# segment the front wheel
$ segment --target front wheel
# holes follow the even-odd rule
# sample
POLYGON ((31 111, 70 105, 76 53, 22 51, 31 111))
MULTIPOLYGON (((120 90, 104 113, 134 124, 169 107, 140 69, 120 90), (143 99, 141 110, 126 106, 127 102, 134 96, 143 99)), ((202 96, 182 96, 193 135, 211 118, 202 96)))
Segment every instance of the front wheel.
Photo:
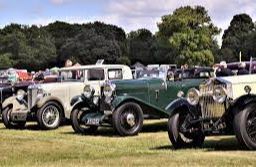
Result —
POLYGON ((88 113, 88 110, 86 111, 83 110, 79 107, 73 109, 70 116, 71 120, 71 124, 73 129, 76 133, 86 134, 90 134, 95 132, 96 131, 97 131, 98 126, 88 126, 84 124, 86 123, 82 121, 83 117, 88 113))
POLYGON ((200 147, 201 147, 204 141, 205 137, 205 136, 201 130, 200 129, 200 125, 193 125, 196 127, 194 127, 188 123, 188 121, 190 117, 189 113, 185 112, 181 112, 173 115, 169 118, 168 125, 168 132, 169 138, 172 144, 175 149, 183 148, 200 147), (188 129, 199 129, 196 131, 191 131, 188 129))
POLYGON ((236 137, 241 146, 247 149, 254 150, 256 150, 256 104, 254 103, 247 105, 243 110, 239 112, 235 115, 233 124, 234 126, 234 131, 236 135, 236 137))
POLYGON ((62 110, 58 103, 49 101, 51 102, 48 102, 39 109, 37 113, 37 118, 38 124, 41 129, 49 130, 58 128, 61 122, 62 119, 63 121, 63 117, 62 110))
POLYGON ((141 108, 138 104, 131 102, 129 102, 124 104, 119 107, 113 112, 112 119, 114 129, 122 136, 130 136, 137 135, 140 131, 142 129, 143 123, 143 112, 141 108))
POLYGON ((10 118, 11 118, 12 107, 8 107, 4 109, 2 113, 2 120, 6 128, 11 129, 22 129, 24 128, 26 123, 25 121, 19 122, 12 122, 10 118))

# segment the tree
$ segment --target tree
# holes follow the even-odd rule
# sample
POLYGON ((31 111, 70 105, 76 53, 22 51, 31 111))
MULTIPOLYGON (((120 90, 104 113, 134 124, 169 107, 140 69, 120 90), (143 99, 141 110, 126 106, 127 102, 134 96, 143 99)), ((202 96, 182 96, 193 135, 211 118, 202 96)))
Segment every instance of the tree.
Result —
POLYGON ((5 54, 1 54, 0 57, 0 67, 3 68, 9 68, 13 66, 15 62, 15 61, 11 59, 11 56, 13 56, 9 53, 3 53, 5 54))
MULTIPOLYGON (((42 29, 36 26, 28 27, 24 26, 20 29, 15 28, 11 29, 7 25, 8 31, 4 29, 0 32, 9 32, 7 33, 1 33, 0 40, 0 54, 4 55, 8 54, 8 58, 13 63, 9 64, 17 68, 25 68, 29 70, 37 70, 46 68, 52 65, 52 63, 56 58, 56 51, 55 46, 51 37, 49 33, 42 29)), ((9 60, 5 57, 4 58, 5 60, 9 60)))
POLYGON ((255 30, 255 26, 250 16, 246 14, 239 14, 234 16, 230 23, 230 26, 224 32, 222 39, 223 40, 221 49, 222 57, 227 61, 237 61, 239 58, 239 53, 241 50, 242 54, 242 59, 245 60, 249 60, 250 56, 253 56, 255 53, 250 52, 254 46, 250 46, 250 40, 252 40, 251 36, 255 30), (227 52, 225 51, 230 50, 227 52))
POLYGON ((140 30, 130 32, 127 37, 127 43, 128 47, 129 57, 132 63, 134 63, 138 61, 144 64, 154 63, 153 62, 153 54, 152 49, 155 39, 155 38, 151 32, 149 30, 145 29, 138 29, 140 30))
POLYGON ((173 57, 168 60, 173 60, 179 64, 200 65, 208 65, 214 62, 213 48, 217 47, 217 43, 215 37, 220 31, 211 21, 211 19, 204 7, 199 6, 193 7, 187 6, 176 9, 172 14, 163 16, 162 21, 158 26, 159 30, 157 36, 160 40, 169 45, 172 50, 170 54, 173 57))
POLYGON ((106 63, 116 63, 118 59, 122 58, 122 54, 121 47, 119 46, 117 41, 107 39, 102 35, 97 34, 95 30, 93 29, 85 29, 78 34, 78 35, 73 38, 68 39, 66 43, 61 49, 61 60, 65 60, 72 56, 79 60, 79 63, 84 64, 93 64, 99 59, 104 59, 106 63))

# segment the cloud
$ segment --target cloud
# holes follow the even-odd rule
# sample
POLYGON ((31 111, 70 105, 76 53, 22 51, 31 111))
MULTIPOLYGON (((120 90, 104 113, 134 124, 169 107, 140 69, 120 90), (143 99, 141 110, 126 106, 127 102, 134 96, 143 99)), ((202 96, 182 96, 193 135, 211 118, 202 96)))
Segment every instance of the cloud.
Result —
POLYGON ((71 0, 50 0, 51 3, 55 5, 60 5, 65 3, 71 0))
MULTIPOLYGON (((232 18, 235 14, 244 13, 249 14, 252 18, 256 19, 256 0, 178 0, 180 1, 172 0, 121 0, 110 0, 108 4, 105 9, 105 16, 111 15, 115 18, 112 23, 119 25, 127 31, 135 30, 139 28, 147 28, 153 32, 155 32, 158 30, 157 26, 157 22, 161 22, 161 16, 172 13, 176 8, 183 6, 192 5, 190 6, 200 5, 205 7, 212 19, 213 23, 219 27, 223 30, 227 28, 232 18)), ((221 37, 217 37, 220 43, 221 37)), ((112 22, 109 19, 108 22, 112 22)))

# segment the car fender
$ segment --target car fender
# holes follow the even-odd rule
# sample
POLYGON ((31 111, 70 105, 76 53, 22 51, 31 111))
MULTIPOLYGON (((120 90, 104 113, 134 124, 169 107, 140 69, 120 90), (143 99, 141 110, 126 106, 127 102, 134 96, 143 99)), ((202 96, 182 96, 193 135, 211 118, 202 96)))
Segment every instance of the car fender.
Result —
POLYGON ((19 109, 26 109, 27 107, 23 104, 19 102, 16 98, 16 96, 12 96, 8 98, 2 103, 2 109, 4 110, 6 107, 11 106, 13 107, 13 111, 15 111, 19 109))
POLYGON ((40 108, 45 104, 50 101, 56 101, 61 104, 64 109, 65 109, 65 105, 63 103, 60 98, 52 96, 44 96, 43 98, 39 99, 36 105, 39 109, 40 108))
POLYGON ((240 97, 235 100, 234 101, 230 108, 231 111, 233 112, 237 112, 242 110, 247 104, 255 102, 256 104, 256 94, 248 94, 244 95, 240 97))
POLYGON ((181 97, 182 98, 178 98, 169 103, 165 109, 169 116, 171 116, 176 113, 180 111, 177 109, 182 109, 180 108, 188 110, 191 114, 192 112, 192 115, 197 115, 195 114, 199 111, 197 111, 197 107, 190 104, 189 103, 185 98, 181 97))
POLYGON ((76 95, 78 96, 75 96, 71 99, 70 104, 72 107, 76 106, 77 103, 81 103, 83 101, 81 95, 76 95))
POLYGON ((166 116, 168 115, 165 110, 150 104, 151 103, 148 103, 136 97, 130 96, 117 96, 115 97, 114 98, 114 99, 111 104, 112 111, 116 110, 116 109, 124 103, 129 101, 130 102, 132 101, 138 103, 139 105, 142 104, 145 106, 147 106, 154 109, 155 110, 159 111, 159 113, 160 111, 162 115, 166 115, 166 116))

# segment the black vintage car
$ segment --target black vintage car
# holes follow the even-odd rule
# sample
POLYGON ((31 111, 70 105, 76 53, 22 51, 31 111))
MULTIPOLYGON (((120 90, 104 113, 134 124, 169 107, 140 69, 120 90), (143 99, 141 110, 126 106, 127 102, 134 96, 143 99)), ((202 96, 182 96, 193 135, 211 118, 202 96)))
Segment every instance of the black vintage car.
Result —
POLYGON ((247 75, 223 77, 219 77, 211 79, 200 85, 199 88, 191 88, 187 93, 186 97, 182 97, 178 99, 170 105, 170 115, 168 123, 168 130, 169 138, 174 148, 195 147, 201 147, 206 136, 213 135, 235 135, 241 146, 248 149, 255 150, 256 148, 256 74, 252 75, 247 75))

